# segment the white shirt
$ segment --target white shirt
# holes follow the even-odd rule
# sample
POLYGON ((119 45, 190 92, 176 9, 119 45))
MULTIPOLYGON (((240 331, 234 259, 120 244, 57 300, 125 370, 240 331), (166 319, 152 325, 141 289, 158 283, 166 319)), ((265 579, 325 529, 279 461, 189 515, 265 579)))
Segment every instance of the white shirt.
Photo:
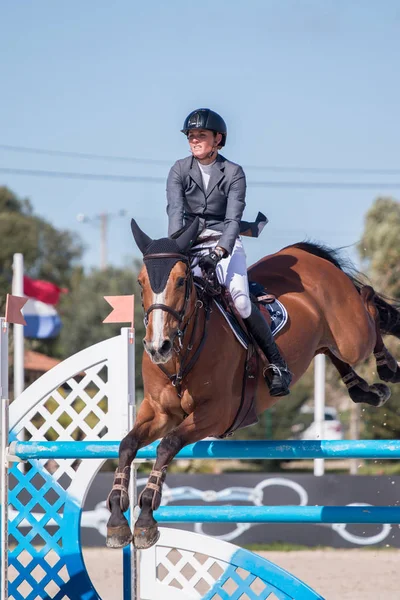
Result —
POLYGON ((203 182, 203 186, 205 193, 207 190, 213 165, 215 164, 216 160, 213 161, 213 162, 208 165, 201 164, 198 160, 198 166, 199 166, 202 177, 203 182))

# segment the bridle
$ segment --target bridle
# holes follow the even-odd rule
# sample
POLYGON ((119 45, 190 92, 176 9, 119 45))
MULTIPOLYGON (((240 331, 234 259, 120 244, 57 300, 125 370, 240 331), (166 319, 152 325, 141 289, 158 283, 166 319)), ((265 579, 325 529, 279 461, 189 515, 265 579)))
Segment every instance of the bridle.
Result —
POLYGON ((179 327, 177 334, 179 337, 183 337, 183 332, 180 326, 184 319, 189 299, 193 281, 193 275, 190 266, 189 259, 186 255, 178 253, 158 253, 154 254, 149 254, 144 257, 145 261, 153 259, 172 258, 176 258, 185 263, 186 265, 185 290, 184 302, 182 308, 179 312, 167 305, 162 303, 157 303, 153 304, 145 311, 144 322, 146 329, 148 325, 150 313, 154 310, 162 310, 171 314, 178 321, 179 327))
POLYGON ((144 260, 158 259, 163 258, 176 258, 186 264, 185 291, 184 303, 181 310, 177 311, 165 304, 161 303, 152 304, 145 312, 144 324, 147 329, 149 318, 149 314, 154 310, 162 310, 171 314, 178 322, 177 338, 179 343, 178 348, 175 350, 178 355, 183 350, 178 371, 171 375, 162 364, 157 364, 161 371, 165 374, 176 389, 178 396, 182 397, 182 381, 192 368, 196 362, 205 343, 207 335, 207 327, 210 316, 211 309, 208 297, 203 295, 201 299, 197 298, 194 309, 193 310, 182 327, 182 324, 185 320, 186 311, 195 279, 192 272, 190 264, 190 258, 184 254, 176 253, 157 253, 144 256, 144 260), (190 353, 193 347, 197 332, 199 312, 200 308, 204 308, 205 318, 201 338, 191 358, 190 353), (182 341, 185 335, 186 329, 194 316, 194 324, 190 337, 184 349, 182 341))

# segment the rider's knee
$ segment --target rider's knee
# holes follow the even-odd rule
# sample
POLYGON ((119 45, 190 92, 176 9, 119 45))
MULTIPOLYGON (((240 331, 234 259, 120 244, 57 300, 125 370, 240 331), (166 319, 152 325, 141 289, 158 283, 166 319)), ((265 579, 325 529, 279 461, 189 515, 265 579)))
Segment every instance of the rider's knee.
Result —
POLYGON ((244 295, 245 294, 241 294, 233 298, 235 307, 238 312, 239 312, 240 316, 244 319, 249 317, 251 313, 251 302, 248 296, 244 295))

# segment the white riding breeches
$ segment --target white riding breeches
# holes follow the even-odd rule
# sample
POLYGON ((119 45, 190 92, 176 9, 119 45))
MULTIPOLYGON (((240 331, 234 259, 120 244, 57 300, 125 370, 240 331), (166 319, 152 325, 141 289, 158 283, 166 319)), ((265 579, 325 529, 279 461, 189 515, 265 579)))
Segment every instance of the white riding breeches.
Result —
MULTIPOLYGON (((235 306, 241 317, 245 319, 250 316, 251 310, 251 303, 249 295, 249 290, 247 273, 246 256, 242 241, 239 236, 236 240, 232 254, 220 260, 216 269, 216 273, 219 283, 226 286, 230 293, 235 306)), ((208 254, 218 243, 214 240, 203 243, 195 243, 195 249, 202 249, 202 255, 208 254)), ((198 242, 203 237, 220 235, 220 232, 206 228, 199 237, 198 242)), ((201 277, 202 273, 200 268, 197 264, 192 268, 194 275, 201 277)))

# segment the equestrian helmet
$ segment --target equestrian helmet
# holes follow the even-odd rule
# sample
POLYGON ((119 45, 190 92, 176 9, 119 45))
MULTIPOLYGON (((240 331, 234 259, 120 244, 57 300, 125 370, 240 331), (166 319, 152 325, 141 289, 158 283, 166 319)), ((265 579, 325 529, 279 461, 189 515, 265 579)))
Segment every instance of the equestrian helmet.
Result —
POLYGON ((204 129, 213 131, 222 135, 222 139, 220 143, 221 148, 225 145, 227 136, 227 127, 225 122, 221 116, 215 112, 207 108, 200 108, 193 111, 186 117, 183 127, 181 131, 187 136, 190 129, 204 129))

